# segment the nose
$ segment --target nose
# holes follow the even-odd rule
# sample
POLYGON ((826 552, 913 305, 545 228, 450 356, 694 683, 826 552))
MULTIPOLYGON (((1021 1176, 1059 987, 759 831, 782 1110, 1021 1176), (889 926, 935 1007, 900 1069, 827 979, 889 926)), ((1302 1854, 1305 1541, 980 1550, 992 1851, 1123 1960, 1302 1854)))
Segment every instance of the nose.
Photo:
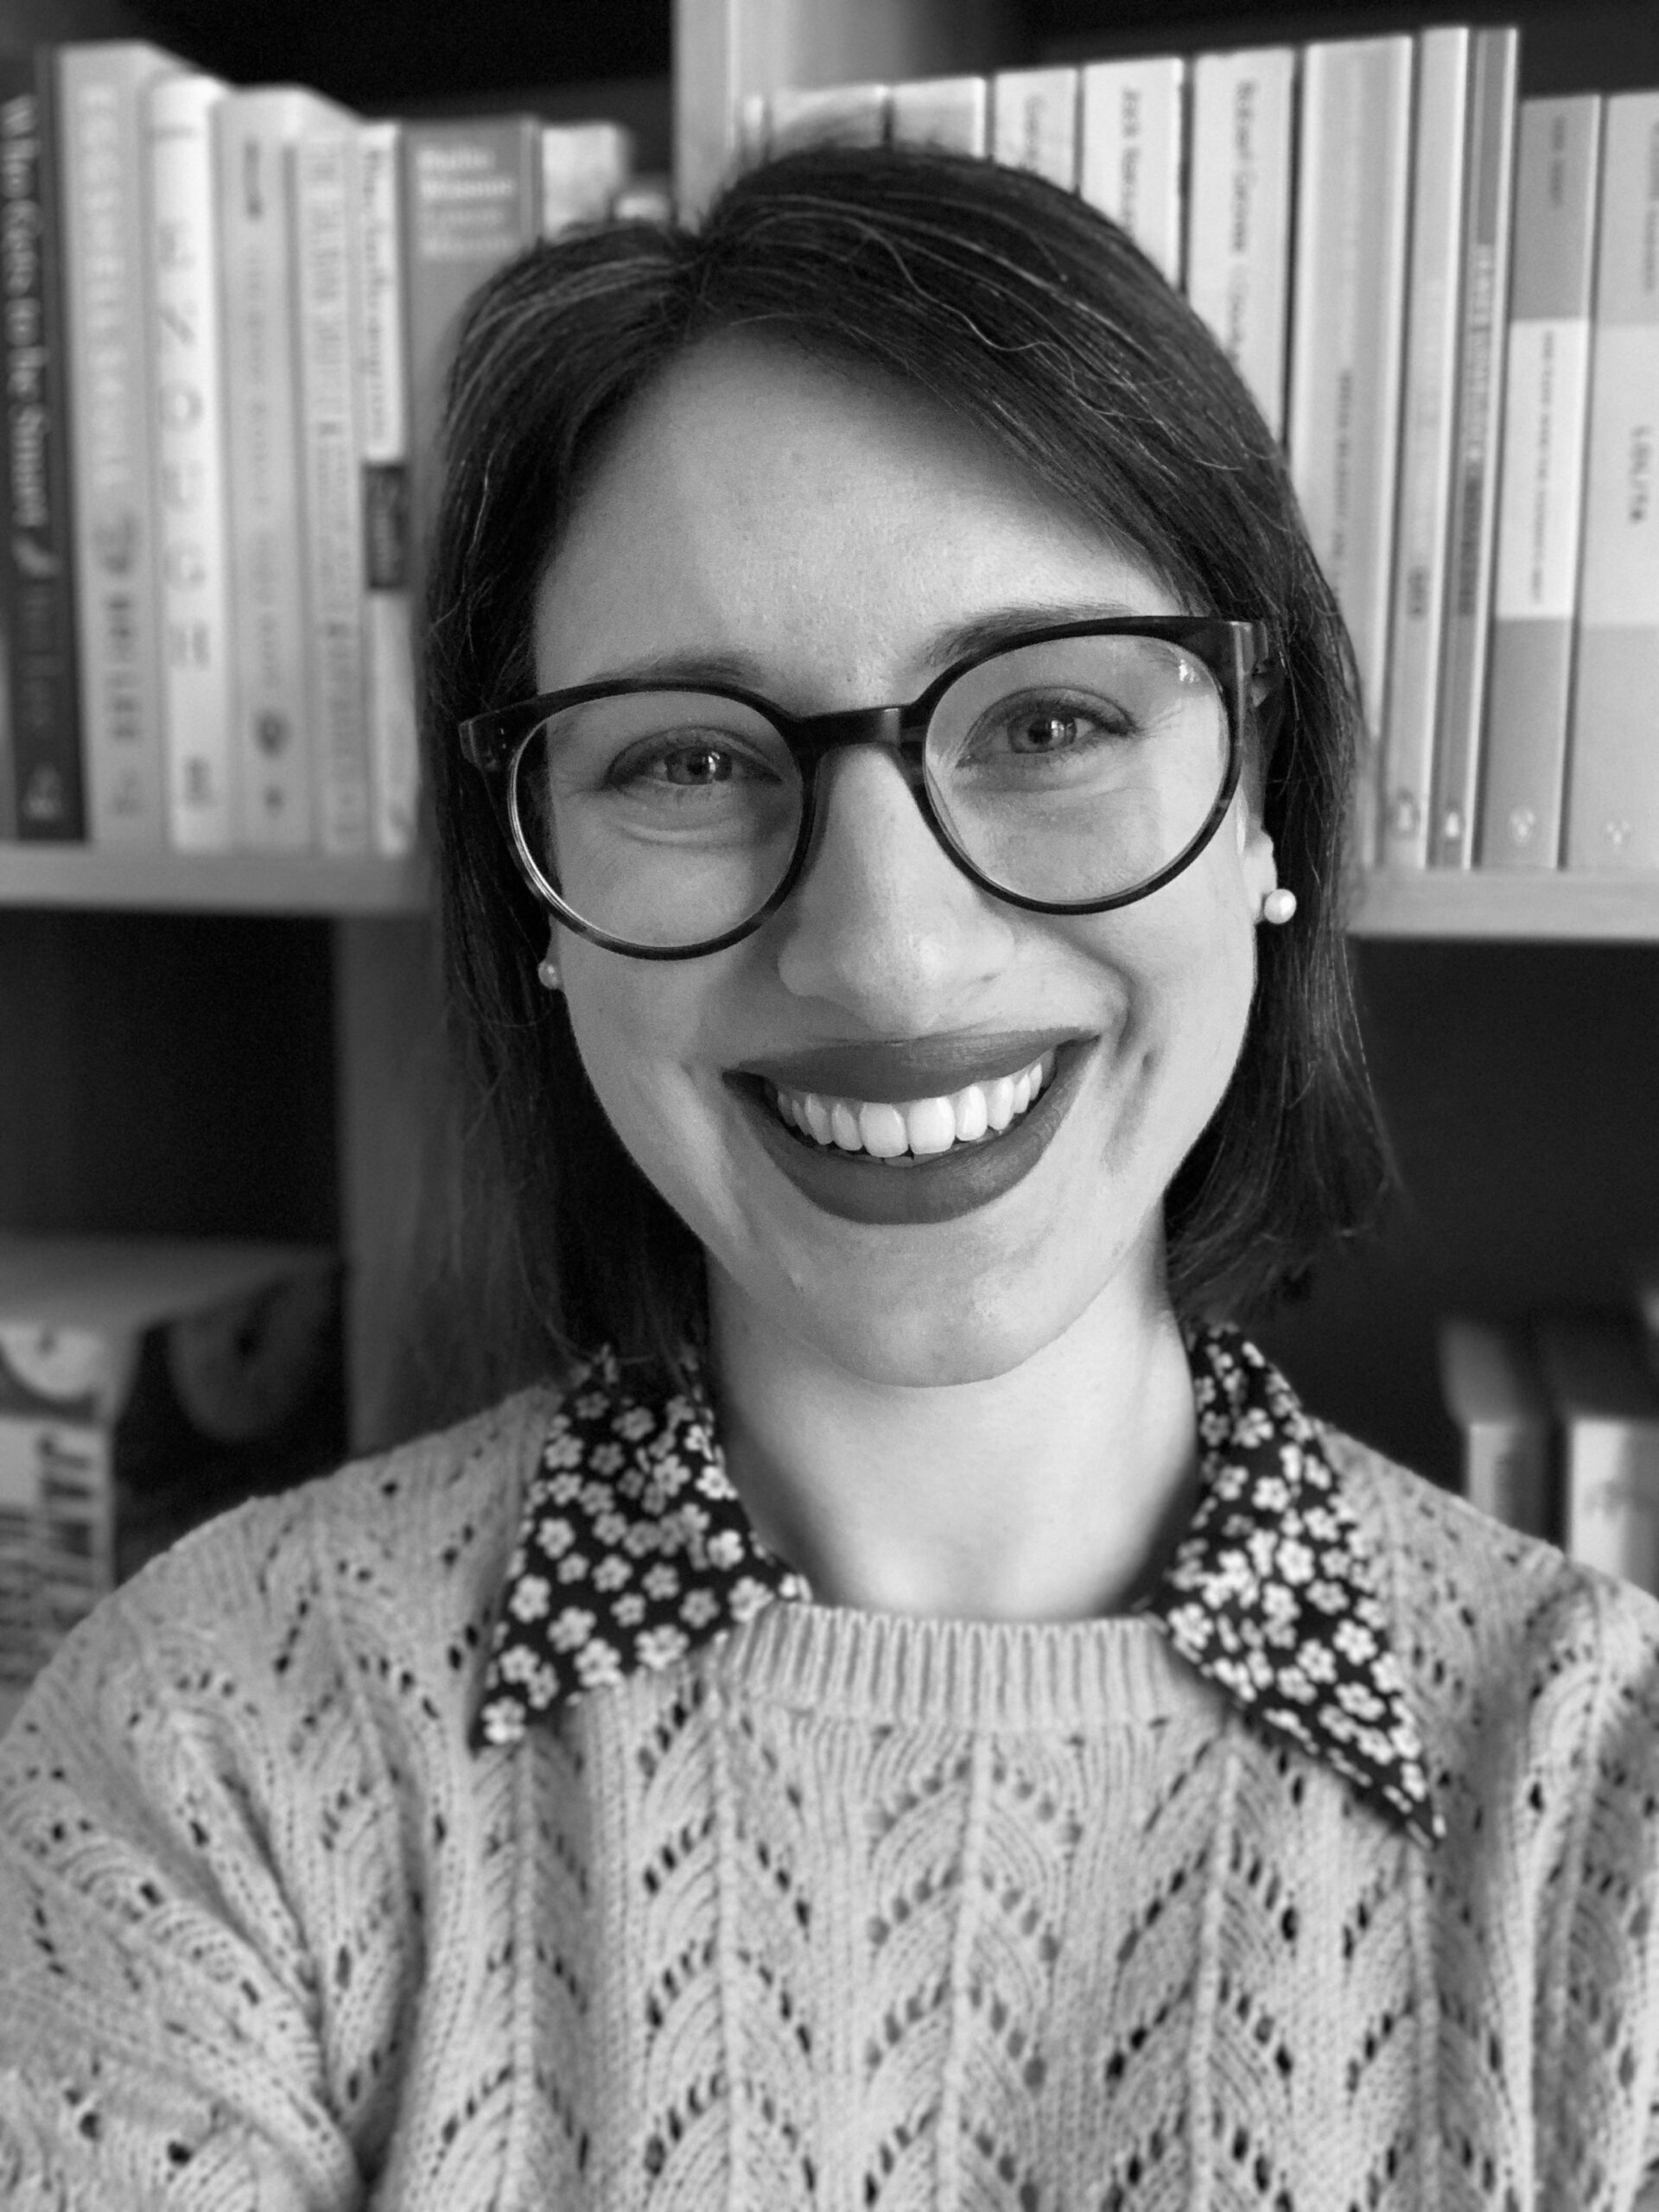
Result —
POLYGON ((804 876, 778 916, 779 976, 793 995, 828 1002, 872 1035, 918 1036, 969 1021, 983 1011, 977 997, 1012 960, 1015 915, 966 877, 935 838, 890 748, 861 744, 832 754, 821 769, 814 842, 804 876))

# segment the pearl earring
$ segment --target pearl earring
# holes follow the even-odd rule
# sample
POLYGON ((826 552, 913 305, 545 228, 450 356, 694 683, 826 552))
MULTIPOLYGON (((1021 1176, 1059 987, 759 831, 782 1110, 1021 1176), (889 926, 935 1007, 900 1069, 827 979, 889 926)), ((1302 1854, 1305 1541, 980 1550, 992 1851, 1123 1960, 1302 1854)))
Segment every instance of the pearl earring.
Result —
POLYGON ((559 991, 562 988, 562 977, 554 947, 554 941, 550 939, 548 951, 537 967, 537 973, 538 980, 543 988, 550 991, 559 991))
POLYGON ((1261 908, 1261 918, 1270 924, 1281 925, 1287 922, 1295 913, 1298 903, 1294 893, 1288 888, 1281 887, 1275 888, 1264 896, 1261 908))

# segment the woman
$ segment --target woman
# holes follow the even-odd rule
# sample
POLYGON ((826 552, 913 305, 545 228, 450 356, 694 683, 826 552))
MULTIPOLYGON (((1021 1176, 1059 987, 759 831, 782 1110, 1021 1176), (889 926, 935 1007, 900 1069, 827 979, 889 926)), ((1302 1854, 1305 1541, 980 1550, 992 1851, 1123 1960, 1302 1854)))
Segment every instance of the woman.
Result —
POLYGON ((696 235, 602 232, 520 263, 474 308, 452 385, 449 472, 432 569, 432 776, 449 971, 480 1112, 472 1148, 499 1295, 470 1319, 563 1376, 465 1426, 212 1526, 117 1595, 40 1684, 0 1761, 0 2138, 16 2202, 290 2206, 1631 2205, 1654 2153, 1655 1608, 1488 1523, 1312 1420, 1258 1353, 1210 1316, 1268 1293, 1364 1216, 1380 1173, 1343 969, 1338 856, 1353 710, 1342 634, 1266 432, 1197 322, 1109 226, 1035 180, 944 158, 822 151, 740 180, 696 235))

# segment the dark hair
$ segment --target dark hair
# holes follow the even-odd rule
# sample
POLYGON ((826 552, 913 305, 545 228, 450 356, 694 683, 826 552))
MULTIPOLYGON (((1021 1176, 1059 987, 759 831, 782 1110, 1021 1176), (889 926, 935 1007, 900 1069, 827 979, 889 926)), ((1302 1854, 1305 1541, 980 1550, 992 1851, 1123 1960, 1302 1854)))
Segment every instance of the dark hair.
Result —
POLYGON ((548 917, 518 879, 479 778, 456 748, 457 721, 534 692, 531 608, 539 580, 598 445, 636 397, 692 347, 718 334, 757 333, 902 382, 975 428, 1066 506, 1138 548, 1196 611, 1266 620, 1286 672, 1285 709, 1262 794, 1281 875, 1300 902, 1293 926, 1258 931, 1260 980, 1242 1056, 1221 1107, 1180 1169, 1166 1200, 1171 1292, 1179 1311, 1207 1313, 1262 1302, 1303 1274, 1321 1246, 1370 1217, 1383 1180, 1383 1149, 1359 1045, 1343 937, 1341 864, 1357 718, 1351 652, 1332 596, 1308 546, 1281 456, 1241 382, 1193 312, 1116 227, 1082 202, 1029 175, 941 153, 824 148, 789 154, 737 177, 696 230, 636 224, 604 227, 533 251, 498 276, 470 305, 448 389, 442 490, 430 548, 425 736, 461 1120, 457 1245, 476 1339, 495 1357, 480 1390, 602 1340, 671 1369, 701 1323, 703 1275, 696 1240, 625 1154, 586 1080, 561 1001, 537 986, 548 917))

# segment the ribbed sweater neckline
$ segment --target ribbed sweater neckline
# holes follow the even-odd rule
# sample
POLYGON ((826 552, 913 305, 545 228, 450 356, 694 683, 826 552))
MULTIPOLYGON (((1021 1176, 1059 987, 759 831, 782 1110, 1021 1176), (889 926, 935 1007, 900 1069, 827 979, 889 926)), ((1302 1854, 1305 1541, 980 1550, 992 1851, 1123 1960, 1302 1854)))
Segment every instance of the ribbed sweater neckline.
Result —
POLYGON ((775 1705, 869 1724, 1041 1732, 1140 1725, 1224 1708, 1221 1695, 1171 1648, 1158 1624, 1147 1616, 1121 1616, 1070 1622, 1008 1622, 913 1618, 813 1604, 772 1606, 718 1649, 715 1677, 740 1695, 775 1705))

